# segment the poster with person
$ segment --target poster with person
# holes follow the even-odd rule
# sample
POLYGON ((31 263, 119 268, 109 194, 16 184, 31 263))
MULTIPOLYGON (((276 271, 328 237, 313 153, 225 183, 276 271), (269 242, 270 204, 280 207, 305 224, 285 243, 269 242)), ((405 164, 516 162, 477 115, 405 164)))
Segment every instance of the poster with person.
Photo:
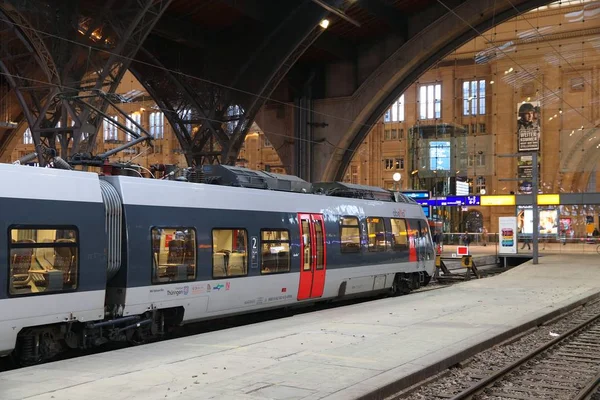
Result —
MULTIPOLYGON (((523 102, 517 105, 518 116, 517 123, 518 152, 526 152, 539 151, 540 147, 541 128, 540 123, 541 119, 539 102, 523 102)), ((518 175, 519 183, 518 192, 522 194, 530 194, 532 191, 532 173, 533 167, 531 154, 518 157, 518 175)))

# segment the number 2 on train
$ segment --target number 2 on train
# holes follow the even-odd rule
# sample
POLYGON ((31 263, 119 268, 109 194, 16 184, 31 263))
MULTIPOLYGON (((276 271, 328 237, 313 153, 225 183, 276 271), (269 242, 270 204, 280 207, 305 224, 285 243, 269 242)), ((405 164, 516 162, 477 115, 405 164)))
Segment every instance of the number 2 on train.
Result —
POLYGON ((300 277, 298 293, 298 300, 321 297, 323 295, 326 271, 326 253, 324 223, 322 214, 298 214, 298 218, 300 234, 300 277))

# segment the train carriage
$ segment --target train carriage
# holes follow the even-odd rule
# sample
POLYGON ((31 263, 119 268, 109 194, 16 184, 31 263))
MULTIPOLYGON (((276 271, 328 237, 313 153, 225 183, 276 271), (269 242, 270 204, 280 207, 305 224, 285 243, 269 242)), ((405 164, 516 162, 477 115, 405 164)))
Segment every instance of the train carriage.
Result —
POLYGON ((4 190, 0 197, 4 209, 18 209, 3 218, 6 247, 2 248, 8 262, 0 267, 0 281, 8 279, 0 288, 0 310, 6 310, 9 303, 12 311, 0 311, 0 355, 15 350, 22 362, 31 363, 49 358, 65 347, 87 348, 113 340, 140 340, 161 333, 171 325, 285 306, 371 294, 384 291, 403 292, 427 282, 434 269, 434 252, 427 222, 419 205, 402 196, 393 202, 390 192, 372 188, 380 194, 369 199, 348 197, 339 191, 329 195, 117 176, 102 176, 90 173, 0 165, 4 190), (62 260, 70 254, 71 266, 66 270, 62 260), (25 189, 15 184, 22 181, 32 186, 25 189), (16 226, 29 232, 14 231, 16 226))

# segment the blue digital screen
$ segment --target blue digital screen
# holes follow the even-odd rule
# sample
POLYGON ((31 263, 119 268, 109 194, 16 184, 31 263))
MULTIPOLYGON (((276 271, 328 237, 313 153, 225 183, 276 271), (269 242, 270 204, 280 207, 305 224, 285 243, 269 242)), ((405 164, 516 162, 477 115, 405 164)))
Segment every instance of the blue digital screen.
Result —
POLYGON ((451 153, 450 142, 448 141, 431 141, 429 144, 430 166, 430 170, 450 170, 451 153))
POLYGON ((426 218, 429 218, 430 217, 430 213, 429 210, 430 210, 429 206, 422 206, 422 208, 426 218))
POLYGON ((401 193, 408 197, 410 197, 414 199, 427 199, 431 196, 429 196, 429 192, 425 191, 421 191, 417 192, 418 191, 412 192, 408 192, 404 191, 401 193))
POLYGON ((441 197, 433 199, 417 199, 416 201, 418 204, 430 206, 475 206, 480 205, 480 196, 449 196, 445 197, 441 197))

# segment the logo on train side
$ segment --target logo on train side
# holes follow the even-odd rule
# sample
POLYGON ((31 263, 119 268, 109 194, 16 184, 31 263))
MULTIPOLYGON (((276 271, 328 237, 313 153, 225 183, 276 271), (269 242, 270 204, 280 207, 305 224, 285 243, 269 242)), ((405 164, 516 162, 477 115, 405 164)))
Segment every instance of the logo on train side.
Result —
POLYGON ((167 296, 173 296, 177 297, 182 295, 184 296, 188 295, 189 291, 189 286, 185 286, 181 287, 176 287, 173 289, 167 289, 167 296))
POLYGON ((405 217, 406 215, 405 210, 399 209, 395 209, 392 214, 393 214, 394 217, 405 217))

